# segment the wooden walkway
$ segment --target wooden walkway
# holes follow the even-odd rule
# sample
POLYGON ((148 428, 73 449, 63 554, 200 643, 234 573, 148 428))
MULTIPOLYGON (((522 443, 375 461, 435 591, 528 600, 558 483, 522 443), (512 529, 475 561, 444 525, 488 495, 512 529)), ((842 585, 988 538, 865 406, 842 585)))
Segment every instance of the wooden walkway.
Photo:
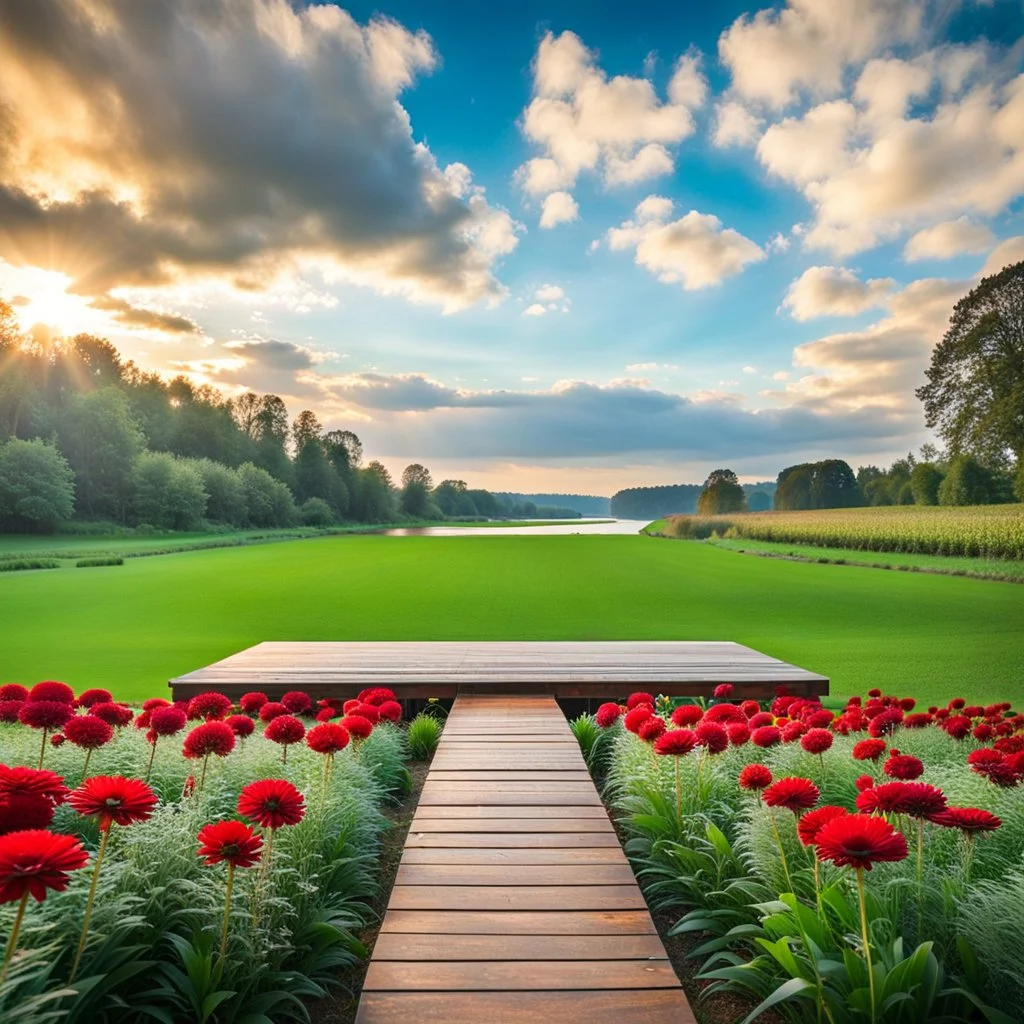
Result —
POLYGON ((358 1024, 409 1024, 532 1024, 585 1021, 589 1024, 694 1024, 693 1016, 568 724, 552 697, 499 697, 459 696, 451 712, 413 819, 395 884, 370 963, 357 1016, 358 1024))

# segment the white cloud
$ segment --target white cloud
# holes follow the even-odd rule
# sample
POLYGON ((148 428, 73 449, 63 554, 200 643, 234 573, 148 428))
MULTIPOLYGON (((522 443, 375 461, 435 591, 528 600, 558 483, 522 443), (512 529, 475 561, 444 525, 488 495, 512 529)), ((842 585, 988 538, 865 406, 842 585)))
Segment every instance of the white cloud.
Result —
POLYGON ((538 303, 533 303, 523 311, 522 315, 534 317, 544 316, 549 311, 545 305, 538 303))
POLYGON ((763 119, 754 114, 744 105, 735 101, 725 101, 717 104, 713 141, 716 146, 723 148, 734 146, 744 146, 752 144, 760 133, 763 119))
POLYGON ((997 273, 1005 267, 1018 262, 1024 261, 1024 236, 1017 236, 1002 241, 989 255, 980 273, 982 277, 997 273))
POLYGON ((772 379, 778 381, 785 381, 789 379, 791 375, 789 371, 777 371, 772 374, 772 379))
POLYGON ((740 273, 747 265, 765 259, 765 254, 756 244, 733 229, 724 229, 718 217, 693 211, 674 221, 667 221, 672 209, 661 197, 649 197, 636 207, 635 218, 609 230, 606 237, 611 250, 635 249, 635 262, 666 283, 680 283, 685 290, 695 290, 717 285, 724 279, 740 273))
POLYGON ((918 232, 909 239, 903 250, 903 258, 909 262, 931 259, 949 259, 959 254, 980 252, 989 248, 994 241, 994 236, 988 227, 964 216, 954 220, 944 222, 918 232))
POLYGON ((672 364, 653 362, 639 362, 637 363, 628 364, 625 368, 627 372, 636 373, 648 372, 660 370, 667 371, 678 371, 680 367, 676 364, 672 364))
POLYGON ((577 203, 570 193, 563 191, 556 191, 546 196, 543 202, 540 220, 540 227, 550 229, 562 223, 567 223, 577 220, 579 216, 579 209, 577 203))
POLYGON ((804 321, 823 316, 852 316, 874 307, 885 305, 897 285, 891 278, 862 281, 848 267, 816 266, 808 269, 791 284, 783 301, 783 305, 795 320, 804 321))
POLYGON ((565 298, 565 293, 563 288, 559 286, 550 284, 545 284, 536 290, 535 297, 538 301, 547 302, 556 301, 565 298))
POLYGON ((607 186, 631 184, 672 170, 672 156, 669 149, 693 133, 694 123, 691 111, 703 103, 706 89, 697 54, 685 55, 676 65, 667 102, 660 99, 649 79, 620 75, 611 77, 597 64, 596 57, 574 33, 566 31, 557 36, 549 32, 542 38, 533 64, 534 96, 522 115, 522 129, 527 139, 539 146, 543 154, 524 163, 515 174, 516 181, 529 195, 537 197, 572 187, 582 171, 597 171, 607 186))
POLYGON ((742 373, 750 375, 755 374, 758 372, 755 366, 746 365, 742 367, 742 373))
POLYGON ((789 250, 791 243, 789 238, 778 231, 768 242, 765 247, 769 253, 781 253, 789 250))

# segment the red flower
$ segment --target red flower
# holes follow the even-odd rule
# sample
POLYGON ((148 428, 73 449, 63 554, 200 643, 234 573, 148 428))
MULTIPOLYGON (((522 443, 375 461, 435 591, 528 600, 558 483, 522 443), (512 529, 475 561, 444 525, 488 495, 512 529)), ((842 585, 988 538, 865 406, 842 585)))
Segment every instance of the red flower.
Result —
POLYGON ((282 696, 281 702, 288 710, 292 715, 301 715, 307 713, 312 707, 312 700, 304 691, 289 691, 282 696))
POLYGON ((1013 735, 996 740, 993 748, 1003 754, 1010 754, 1024 752, 1024 736, 1013 735))
POLYGON ((817 786, 809 780, 799 777, 788 777, 779 780, 764 791, 764 799, 766 804, 773 807, 777 806, 787 808, 795 813, 815 806, 820 796, 820 792, 817 786))
POLYGON ((875 688, 868 691, 868 697, 873 698, 880 698, 882 695, 882 690, 875 688))
POLYGON ((724 724, 730 722, 741 722, 746 724, 747 719, 745 714, 736 705, 729 703, 723 703, 714 705, 708 709, 704 716, 704 721, 716 722, 724 724))
POLYGON ((807 715, 804 720, 809 727, 814 728, 828 728, 836 717, 832 711, 824 709, 819 709, 807 715))
POLYGON ((908 851, 905 837, 882 818, 861 814, 847 814, 836 817, 821 827, 817 834, 815 842, 819 859, 841 866, 870 870, 875 863, 899 861, 906 858, 908 851))
POLYGON ((605 729, 613 725, 618 720, 620 713, 619 705, 611 702, 603 703, 597 710, 595 717, 595 721, 598 727, 605 729))
POLYGON ((869 735, 876 738, 890 734, 903 724, 903 711, 898 708, 887 708, 872 718, 868 726, 869 735))
POLYGON ((381 715, 377 706, 368 704, 361 701, 351 713, 358 715, 366 719, 375 725, 379 723, 381 715))
POLYGON ((56 834, 38 828, 12 832, 0 838, 0 903, 19 901, 27 891, 40 903, 44 900, 48 889, 60 892, 66 889, 69 881, 68 872, 84 867, 88 861, 88 854, 77 837, 56 834))
POLYGON ((773 777, 769 769, 763 765, 754 763, 746 766, 739 772, 738 781, 740 787, 752 791, 759 791, 771 785, 773 777))
POLYGON ((924 728, 931 724, 932 720, 932 716, 925 712, 906 715, 903 721, 903 728, 912 729, 924 728))
POLYGON ((209 691, 193 696, 188 702, 187 715, 190 720, 204 720, 208 721, 223 719, 230 711, 232 707, 232 701, 222 693, 209 691))
POLYGON ((288 709, 280 702, 269 701, 261 706, 259 710, 259 716, 262 721, 268 723, 278 717, 288 714, 288 709))
POLYGON ((653 711, 650 705, 642 704, 633 708, 626 713, 623 718, 623 723, 626 729, 634 734, 638 733, 639 728, 642 723, 653 716, 653 711))
POLYGON ((172 706, 154 708, 150 713, 150 727, 158 736, 167 736, 176 734, 184 728, 187 722, 187 714, 180 709, 172 706))
POLYGON ((688 729, 676 729, 664 732, 654 743, 654 752, 660 755, 681 757, 689 753, 697 743, 697 739, 694 733, 688 729))
POLYGON ((79 747, 85 749, 96 749, 108 743, 113 737, 114 731, 111 725, 99 718, 88 715, 83 716, 74 716, 68 720, 64 726, 64 734, 67 740, 79 747))
POLYGON ((137 779, 131 779, 121 776, 93 776, 68 795, 67 802, 75 811, 84 816, 95 817, 101 830, 108 830, 113 822, 123 826, 149 818, 158 801, 157 796, 147 784, 137 779))
POLYGON ((797 830, 800 841, 805 846, 810 846, 816 843, 818 834, 827 823, 849 813, 846 808, 834 805, 826 805, 809 811, 798 819, 797 830))
POLYGON ((292 783, 281 779, 267 779, 253 782, 244 787, 239 797, 237 808, 239 814, 256 822, 264 828, 276 829, 283 826, 298 824, 304 817, 305 809, 303 796, 292 783))
POLYGON ((1002 788, 1012 788, 1017 786, 1021 780, 1020 776, 1011 765, 1004 761, 997 763, 972 766, 972 770, 986 777, 988 781, 1002 788))
POLYGON ((129 706, 113 702, 101 702, 92 706, 89 710, 89 715, 97 717, 116 727, 122 727, 130 723, 133 717, 133 711, 129 706))
POLYGON ((813 728, 803 735, 800 742, 803 749, 807 752, 813 754, 821 754, 832 746, 833 742, 833 735, 829 730, 822 728, 813 728))
POLYGON ((318 711, 315 717, 317 722, 329 722, 333 719, 338 716, 339 712, 331 707, 326 707, 319 711, 318 711))
POLYGON ((713 690, 713 697, 723 699, 728 697, 734 692, 734 686, 730 683, 721 683, 713 690))
POLYGON ((251 691, 242 695, 239 702, 241 710, 247 714, 254 715, 258 713, 264 705, 268 703, 269 699, 265 693, 257 691, 251 691))
POLYGON ((72 717, 73 712, 70 704, 57 701, 40 700, 24 702, 21 706, 19 712, 19 721, 23 724, 36 729, 59 729, 72 717))
POLYGON ((731 722, 726 727, 730 744, 734 746, 741 746, 747 743, 750 739, 751 734, 749 729, 745 722, 731 722))
POLYGON ((54 806, 51 801, 36 795, 13 795, 0 801, 0 835, 27 829, 46 829, 54 818, 54 806))
POLYGON ((972 766, 985 765, 995 763, 1002 763, 1003 759, 1003 755, 999 752, 991 748, 980 748, 969 753, 967 759, 967 763, 972 766))
POLYGON ((694 731, 698 743, 704 747, 708 754, 713 755, 718 754, 726 750, 729 744, 728 732, 723 726, 713 722, 706 721, 699 724, 694 731))
POLYGON ((397 697, 394 691, 386 687, 374 687, 365 689, 358 694, 358 701, 370 704, 377 707, 387 701, 397 701, 397 697))
POLYGON ((945 719, 941 726, 951 737, 958 740, 963 740, 970 734, 973 724, 970 718, 963 715, 956 715, 945 719))
POLYGON ((693 726, 703 719, 703 712, 699 706, 694 704, 683 704, 673 710, 671 716, 671 720, 674 725, 681 728, 693 726))
POLYGON ((264 738, 285 746, 301 741, 305 734, 305 727, 299 719, 289 715, 275 717, 264 730, 264 738))
POLYGON ((667 728, 663 719, 657 716, 652 716, 640 724, 637 734, 638 738, 647 743, 652 743, 665 734, 667 728))
POLYGON ((808 727, 801 721, 788 721, 781 730, 781 738, 784 743, 790 743, 795 741, 803 736, 808 731, 808 727))
POLYGON ((853 758, 857 760, 866 760, 877 761, 886 749, 886 745, 885 741, 878 739, 869 739, 860 741, 854 745, 852 752, 853 758))
POLYGON ((910 755, 901 754, 898 750, 892 749, 883 767, 883 772, 889 777, 900 780, 909 781, 919 778, 924 773, 924 766, 921 760, 910 755))
POLYGON ((194 776, 190 774, 185 781, 182 792, 182 799, 193 796, 196 788, 196 780, 194 776))
POLYGON ((55 748, 60 747, 65 741, 65 736, 61 733, 54 733, 49 738, 50 745, 55 748))
POLYGON ((35 684, 29 692, 26 699, 32 702, 51 701, 72 705, 74 701, 74 693, 70 686, 64 683, 55 681, 46 681, 35 684))
POLYGON ((183 754, 186 758, 197 759, 213 754, 219 757, 227 756, 235 747, 235 735, 230 726, 221 721, 212 721, 197 726, 186 736, 183 746, 183 754))
POLYGON ((227 820, 222 822, 207 824, 198 831, 197 838, 200 844, 197 855, 210 866, 225 862, 236 868, 245 868, 252 867, 259 861, 263 845, 263 839, 247 824, 234 820, 227 820))
POLYGON ((365 739, 370 736, 373 730, 373 724, 365 718, 360 715, 349 714, 341 719, 340 725, 347 730, 351 737, 361 740, 365 739))
POLYGON ((313 750, 318 753, 331 755, 345 748, 349 742, 349 735, 346 729, 340 725, 330 723, 326 723, 313 727, 306 735, 306 744, 313 750))
POLYGON ((92 688, 84 691, 78 698, 77 702, 79 706, 89 708, 95 704, 113 701, 113 697, 110 691, 100 688, 92 688))
POLYGON ((28 697, 28 689, 20 684, 11 683, 0 686, 0 701, 25 701, 28 697))
POLYGON ((225 724, 229 726, 237 737, 242 738, 251 735, 254 731, 255 727, 253 719, 246 715, 230 715, 224 720, 225 724))
POLYGON ((19 713, 25 701, 10 699, 12 700, 0 700, 0 722, 7 723, 14 723, 19 721, 19 713))
POLYGON ((354 712, 363 702, 358 699, 351 699, 344 702, 342 706, 342 710, 343 714, 349 714, 354 712))
POLYGON ((976 808, 949 807, 928 819, 934 823, 944 827, 957 828, 969 835, 977 832, 992 831, 1000 827, 1002 823, 1001 819, 987 810, 976 808))
POLYGON ((652 709, 655 704, 655 698, 652 694, 640 691, 632 693, 627 697, 626 704, 627 709, 631 710, 643 704, 651 705, 652 709))
POLYGON ((760 711, 751 716, 748 720, 748 725, 752 730, 763 727, 774 726, 774 717, 770 712, 760 711))
POLYGON ((753 715, 758 714, 761 710, 760 705, 757 701, 750 699, 743 701, 740 705, 741 710, 749 720, 753 715))
POLYGON ((396 701, 383 701, 378 707, 379 716, 381 720, 397 723, 401 720, 402 712, 402 705, 396 701))
POLYGON ((855 786, 859 792, 872 788, 875 784, 875 780, 873 776, 865 774, 858 777, 855 781, 855 786))
POLYGON ((759 726, 753 729, 751 735, 751 742, 755 745, 762 748, 769 748, 781 742, 781 731, 776 727, 771 725, 759 726))
POLYGON ((163 698, 149 698, 143 702, 142 707, 144 712, 151 712, 159 708, 164 708, 172 706, 171 702, 163 698))
POLYGON ((69 792, 61 776, 49 770, 24 767, 10 767, 0 764, 0 801, 15 796, 28 796, 47 799, 57 806, 65 801, 69 792))
POLYGON ((928 784, 916 782, 892 782, 875 786, 860 793, 856 799, 856 806, 860 811, 868 813, 893 813, 906 814, 913 817, 928 818, 946 809, 946 799, 942 791, 928 784))

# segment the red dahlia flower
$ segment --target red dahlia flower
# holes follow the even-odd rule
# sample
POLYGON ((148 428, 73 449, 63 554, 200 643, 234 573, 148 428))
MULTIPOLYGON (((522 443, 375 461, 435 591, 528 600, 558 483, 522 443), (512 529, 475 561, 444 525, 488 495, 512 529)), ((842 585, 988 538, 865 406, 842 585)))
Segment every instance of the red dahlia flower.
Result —
POLYGON ((242 695, 239 702, 240 707, 243 712, 249 715, 253 715, 258 714, 262 707, 269 702, 269 698, 265 693, 257 691, 251 691, 242 695))
POLYGON ((989 764, 994 763, 1001 763, 1003 760, 1003 755, 999 752, 991 748, 980 748, 969 753, 967 759, 967 763, 972 766, 989 764))
POLYGON ((60 747, 65 741, 65 736, 61 733, 52 734, 49 739, 50 745, 55 748, 60 747))
POLYGON ((667 728, 663 719, 657 716, 652 716, 641 723, 637 731, 637 735, 639 739, 646 743, 653 743, 660 737, 665 734, 667 728))
POLYGON ((65 802, 69 792, 62 777, 52 771, 18 766, 10 767, 0 764, 0 801, 16 796, 41 798, 51 801, 55 806, 65 802))
POLYGON ((358 701, 377 706, 387 701, 397 701, 396 693, 392 689, 385 687, 373 687, 365 689, 358 694, 358 701))
POLYGON ((745 745, 750 739, 751 734, 749 729, 745 722, 730 722, 726 727, 730 744, 737 747, 745 745))
POLYGON ((973 726, 971 719, 963 715, 958 715, 947 718, 941 725, 951 737, 958 740, 964 740, 970 733, 973 726))
POLYGON ((883 819, 871 815, 859 814, 848 814, 835 817, 820 828, 815 839, 817 855, 820 860, 832 862, 838 866, 848 866, 869 871, 875 863, 899 861, 907 858, 908 850, 905 838, 883 819))
POLYGON ((922 761, 914 756, 901 754, 897 749, 891 749, 888 757, 883 766, 883 772, 889 777, 900 780, 909 781, 919 778, 924 773, 924 766, 922 761))
POLYGON ((342 707, 343 714, 349 714, 354 712, 363 702, 358 699, 351 699, 344 702, 342 707))
POLYGON ((680 757, 690 753, 697 743, 697 737, 690 729, 676 729, 666 731, 656 738, 654 745, 654 752, 660 755, 680 757))
POLYGON ((996 741, 994 745, 994 749, 1005 755, 1015 753, 1024 752, 1024 736, 1013 735, 1002 738, 996 741))
POLYGON ((651 705, 652 709, 655 704, 655 698, 652 694, 640 691, 632 693, 627 697, 626 704, 627 709, 631 710, 643 704, 651 705))
POLYGON ((379 723, 381 717, 378 707, 361 702, 357 706, 351 713, 365 718, 374 725, 379 723))
POLYGON ((706 721, 699 724, 694 731, 698 743, 705 748, 707 754, 712 755, 718 754, 726 750, 729 744, 729 737, 725 727, 716 723, 706 721))
POLYGON ((234 820, 227 820, 222 822, 207 824, 200 829, 197 835, 199 842, 198 856, 210 866, 225 862, 234 868, 246 868, 254 866, 259 860, 263 846, 263 839, 247 824, 234 820))
POLYGON ((246 715, 230 715, 224 720, 225 724, 229 726, 237 737, 244 738, 252 734, 256 728, 252 718, 246 715))
POLYGON ((780 743, 782 738, 781 732, 777 727, 770 725, 766 725, 753 728, 751 734, 751 742, 755 745, 762 748, 769 748, 780 743))
POLYGON ((742 769, 738 777, 739 786, 750 791, 759 791, 771 785, 773 778, 769 769, 761 764, 749 764, 742 769))
POLYGON ((28 697, 28 689, 20 684, 11 683, 0 686, 0 701, 25 701, 28 697))
POLYGON ((229 725, 221 721, 212 721, 200 725, 192 729, 185 738, 183 746, 183 754, 186 758, 195 759, 207 757, 212 754, 221 757, 227 756, 235 747, 235 734, 229 725))
POLYGON ((903 721, 903 727, 909 729, 915 729, 924 728, 931 724, 932 720, 932 715, 925 712, 906 715, 903 721))
POLYGON ((708 709, 704 716, 704 721, 717 722, 723 724, 730 722, 741 722, 746 724, 747 718, 737 705, 729 703, 723 703, 714 705, 708 709))
POLYGON ((78 698, 77 702, 79 706, 89 708, 97 703, 109 702, 113 702, 113 697, 110 691, 102 688, 92 688, 84 691, 78 698))
POLYGON ((377 706, 380 720, 394 723, 400 722, 402 715, 402 705, 396 701, 385 701, 377 706))
POLYGON ((62 682, 52 681, 46 681, 35 684, 29 692, 26 699, 31 702, 44 701, 53 701, 71 705, 74 701, 74 693, 70 686, 62 682))
POLYGON ((750 699, 743 701, 740 705, 740 707, 746 717, 749 719, 754 715, 760 713, 761 709, 760 705, 757 701, 750 699))
POLYGON ((882 690, 875 688, 868 690, 868 697, 877 699, 882 697, 882 690))
POLYGON ((64 725, 64 734, 66 739, 78 747, 89 750, 95 749, 104 745, 113 738, 114 730, 108 723, 94 716, 72 716, 64 725))
POLYGON ((308 713, 313 705, 312 699, 303 691, 289 691, 283 695, 280 702, 285 706, 292 715, 300 715, 308 713))
POLYGON ((61 728, 72 716, 73 712, 70 704, 57 701, 40 700, 24 702, 21 706, 19 712, 19 721, 23 724, 36 729, 48 730, 61 728))
POLYGON ((209 721, 222 719, 231 711, 232 703, 230 699, 223 694, 213 691, 209 691, 194 696, 189 700, 187 713, 189 720, 204 720, 209 721))
POLYGON ((770 712, 760 711, 752 715, 748 720, 748 725, 752 730, 763 727, 774 726, 774 717, 770 712))
POLYGON ((64 891, 69 883, 68 873, 81 868, 88 862, 88 855, 80 841, 73 836, 55 834, 44 830, 30 829, 10 833, 0 838, 0 903, 14 902, 30 894, 39 903, 45 899, 47 890, 64 891))
POLYGON ((308 746, 316 752, 327 755, 332 755, 344 749, 349 744, 349 733, 341 724, 325 723, 314 727, 307 733, 305 738, 308 746))
POLYGON ((808 731, 808 727, 801 721, 788 721, 781 729, 781 737, 783 743, 792 743, 799 739, 808 731))
POLYGON ((180 709, 172 706, 154 708, 150 713, 150 728, 159 736, 168 736, 176 734, 184 728, 187 723, 187 714, 180 709))
POLYGON ((813 807, 817 802, 820 796, 820 791, 814 783, 807 779, 799 777, 788 777, 779 780, 765 790, 763 795, 766 804, 771 807, 783 807, 796 813, 813 807))
POLYGON ((826 805, 809 811, 800 817, 797 824, 798 837, 804 846, 810 846, 816 844, 818 833, 827 823, 849 813, 845 807, 833 805, 826 805))
POLYGON ((135 715, 129 706, 114 702, 100 702, 90 707, 88 714, 101 719, 115 727, 122 727, 128 725, 135 715))
POLYGON ((158 801, 156 794, 143 781, 122 776, 95 776, 86 780, 68 796, 67 803, 82 816, 95 817, 102 831, 107 831, 114 822, 122 826, 149 819, 158 801))
POLYGON ((329 722, 340 714, 338 711, 330 707, 326 707, 317 712, 315 717, 317 722, 329 722))
POLYGON ((722 683, 715 687, 713 694, 714 698, 719 699, 730 697, 734 690, 733 684, 729 683, 722 683))
POLYGON ((1021 777, 1007 761, 1003 762, 972 766, 972 770, 982 775, 990 782, 1002 788, 1014 788, 1020 783, 1021 777))
POLYGON ((856 799, 856 806, 860 811, 868 813, 896 813, 918 818, 928 818, 946 809, 946 798, 942 791, 928 784, 916 782, 892 782, 875 786, 860 793, 856 799))
POLYGON ((264 828, 274 829, 297 824, 303 819, 305 812, 304 798, 299 790, 289 781, 280 779, 268 779, 253 782, 244 787, 239 797, 237 808, 239 814, 252 820, 264 828))
POLYGON ((833 735, 829 730, 822 728, 813 728, 803 735, 800 742, 803 749, 807 752, 813 754, 821 754, 832 746, 833 742, 833 735))
POLYGON ((957 828, 968 835, 980 832, 993 831, 1001 826, 1002 820, 987 810, 977 808, 949 807, 928 819, 940 826, 951 828, 957 828))
POLYGON ((36 795, 13 795, 0 800, 0 836, 28 829, 46 829, 54 818, 54 806, 51 801, 36 795))
POLYGON ((641 704, 628 711, 623 718, 623 724, 628 731, 637 734, 641 724, 653 716, 653 710, 651 706, 646 704, 641 704))
POLYGON ((618 720, 620 713, 619 706, 612 702, 601 704, 595 715, 595 722, 599 728, 605 729, 611 727, 618 720))
POLYGON ((806 716, 804 720, 809 727, 827 729, 836 717, 832 711, 824 709, 819 709, 806 716))
POLYGON ((305 734, 305 727, 299 719, 289 715, 275 717, 267 726, 264 732, 265 738, 282 745, 289 745, 301 741, 305 734))
POLYGON ((885 741, 878 739, 868 739, 857 742, 853 747, 852 754, 853 758, 857 760, 866 760, 877 761, 886 749, 886 745, 885 741))
POLYGON ((993 726, 984 722, 977 725, 972 731, 973 738, 981 742, 986 742, 995 735, 995 730, 993 726))
POLYGON ((268 723, 277 718, 288 714, 288 710, 281 702, 269 701, 261 706, 259 710, 259 716, 262 721, 268 723))
POLYGON ((671 717, 672 724, 681 728, 692 726, 700 722, 703 717, 703 711, 697 704, 683 704, 673 710, 671 717))
POLYGON ((904 714, 899 708, 887 708, 872 718, 868 726, 869 735, 876 738, 891 734, 902 725, 904 714))
POLYGON ((373 724, 364 717, 353 714, 348 714, 341 720, 340 725, 345 728, 353 739, 359 740, 363 740, 370 736, 373 730, 373 724))
POLYGON ((145 712, 151 712, 159 708, 164 708, 172 706, 171 702, 163 698, 149 698, 142 703, 142 710, 145 712))
POLYGON ((7 700, 0 700, 0 722, 5 723, 14 723, 19 721, 19 713, 25 701, 9 699, 7 700))

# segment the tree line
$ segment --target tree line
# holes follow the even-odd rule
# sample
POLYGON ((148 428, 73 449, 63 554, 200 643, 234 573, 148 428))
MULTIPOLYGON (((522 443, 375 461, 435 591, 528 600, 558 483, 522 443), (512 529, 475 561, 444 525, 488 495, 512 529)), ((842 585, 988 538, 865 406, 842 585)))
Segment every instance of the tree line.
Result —
POLYGON ((0 531, 50 531, 72 519, 172 530, 194 530, 209 526, 272 528, 300 525, 327 526, 341 522, 376 523, 452 517, 541 516, 552 518, 579 516, 574 510, 505 499, 453 479, 435 485, 426 467, 413 463, 396 482, 378 460, 363 461, 362 441, 350 430, 326 430, 312 411, 302 410, 292 422, 280 396, 248 392, 230 399, 208 385, 197 386, 181 375, 169 381, 124 360, 109 342, 87 334, 45 342, 20 333, 11 307, 0 299, 0 531))

